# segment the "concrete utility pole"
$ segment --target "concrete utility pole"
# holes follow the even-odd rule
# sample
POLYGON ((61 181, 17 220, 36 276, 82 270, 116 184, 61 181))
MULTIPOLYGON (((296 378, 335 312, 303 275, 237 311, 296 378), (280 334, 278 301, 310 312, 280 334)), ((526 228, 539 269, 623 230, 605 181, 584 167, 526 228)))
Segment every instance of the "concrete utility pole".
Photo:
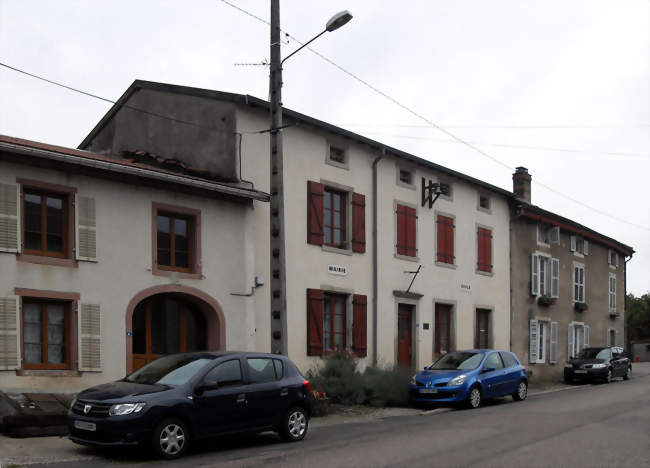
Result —
POLYGON ((271 201, 270 206, 271 214, 270 218, 271 280, 271 352, 279 354, 287 354, 286 278, 283 179, 282 103, 281 99, 282 77, 280 14, 279 0, 271 0, 270 62, 270 116, 271 120, 270 143, 270 181, 271 201))

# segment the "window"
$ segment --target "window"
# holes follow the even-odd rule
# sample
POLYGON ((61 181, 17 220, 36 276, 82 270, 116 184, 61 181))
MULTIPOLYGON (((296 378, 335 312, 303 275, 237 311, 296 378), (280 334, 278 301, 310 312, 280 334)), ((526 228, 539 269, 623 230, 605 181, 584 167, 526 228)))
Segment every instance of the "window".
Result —
POLYGON ((324 189, 323 212, 324 244, 339 248, 346 248, 346 209, 347 193, 338 191, 327 188, 324 189))
POLYGON ((216 385, 220 387, 241 385, 243 382, 240 361, 237 359, 224 362, 218 365, 206 374, 204 378, 204 383, 208 385, 216 385))
POLYGON ((489 354, 483 366, 483 369, 492 368, 496 370, 502 369, 504 366, 500 356, 498 352, 494 352, 490 354, 489 354))
POLYGON ((589 346, 590 340, 590 328, 588 325, 574 324, 569 324, 568 329, 568 338, 567 343, 568 349, 567 353, 569 358, 574 358, 578 356, 581 350, 589 346))
POLYGON ((549 296, 553 298, 559 297, 559 259, 553 258, 538 254, 532 254, 531 259, 531 294, 535 296, 549 296))
POLYGON ((346 164, 346 154, 345 150, 339 147, 333 146, 330 145, 329 150, 329 160, 336 163, 342 164, 346 164))
POLYGON ((617 252, 613 250, 609 250, 608 253, 608 263, 610 267, 617 268, 619 264, 619 259, 618 254, 617 252))
POLYGON ((170 275, 172 271, 179 272, 182 276, 196 279, 201 278, 200 225, 200 211, 181 207, 153 203, 153 245, 154 259, 152 272, 157 275, 170 275))
POLYGON ((574 276, 573 280, 574 284, 574 294, 573 298, 574 302, 585 303, 585 275, 584 266, 580 265, 574 265, 574 276))
POLYGON ((500 355, 506 368, 511 367, 516 365, 517 363, 513 355, 509 353, 505 352, 499 352, 500 355))
POLYGON ((616 312, 616 275, 610 275, 609 278, 609 311, 612 312, 616 312))
POLYGON ((616 330, 614 329, 608 329, 607 334, 607 346, 616 346, 616 330))
POLYGON ((415 257, 417 253, 416 242, 416 224, 417 220, 416 209, 401 204, 397 204, 396 211, 397 235, 397 242, 396 244, 397 254, 411 257, 415 257))
POLYGON ((25 299, 23 303, 23 356, 25 369, 70 369, 70 303, 29 300, 25 299))
POLYGON ((24 253, 34 255, 64 258, 68 257, 69 232, 70 200, 69 195, 25 188, 24 193, 24 253))
POLYGON ((403 169, 399 169, 399 181, 403 183, 408 185, 412 185, 413 183, 412 178, 413 180, 412 173, 412 172, 403 169))
POLYGON ((276 375, 277 379, 282 379, 284 374, 283 364, 281 360, 275 359, 273 361, 276 375))
POLYGON ((346 296, 326 293, 324 297, 323 322, 323 346, 326 350, 331 349, 344 349, 346 346, 346 296))
POLYGON ((455 261, 454 248, 454 219, 451 217, 441 215, 437 215, 437 254, 436 261, 442 263, 453 265, 455 261))
POLYGON ((443 196, 449 199, 452 197, 452 187, 450 183, 440 181, 439 183, 441 190, 441 196, 443 196))
POLYGON ((435 330, 434 353, 438 355, 447 353, 452 350, 451 336, 452 306, 447 304, 441 304, 435 303, 435 330))
POLYGON ((475 347, 478 349, 486 349, 490 347, 489 323, 490 315, 490 309, 476 309, 476 326, 475 347))
POLYGON ((589 244, 587 240, 579 236, 571 236, 570 240, 571 244, 570 249, 572 252, 584 255, 588 255, 588 248, 589 244))
POLYGON ((479 194, 479 208, 485 211, 489 211, 490 209, 490 198, 486 195, 479 194))
POLYGON ((493 268, 492 261, 492 230, 478 226, 477 231, 477 253, 478 251, 477 260, 477 271, 491 273, 493 268))
POLYGON ((540 363, 545 363, 546 349, 546 345, 548 330, 548 323, 541 321, 537 321, 537 333, 535 334, 531 333, 531 339, 535 341, 530 348, 536 351, 536 355, 531 355, 531 362, 540 363))
POLYGON ((549 224, 543 223, 537 224, 537 243, 545 245, 555 244, 559 244, 560 240, 560 228, 557 226, 553 226, 549 224))
POLYGON ((274 381, 281 377, 277 377, 274 365, 272 359, 264 358, 247 358, 249 383, 262 383, 274 381))

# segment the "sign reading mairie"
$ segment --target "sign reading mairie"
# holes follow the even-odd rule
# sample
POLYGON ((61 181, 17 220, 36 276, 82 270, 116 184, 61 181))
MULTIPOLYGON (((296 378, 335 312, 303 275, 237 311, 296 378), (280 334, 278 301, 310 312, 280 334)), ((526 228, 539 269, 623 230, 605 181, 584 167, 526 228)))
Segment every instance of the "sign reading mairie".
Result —
POLYGON ((329 266, 328 264, 328 273, 335 275, 342 276, 347 276, 347 266, 335 265, 330 264, 329 266))

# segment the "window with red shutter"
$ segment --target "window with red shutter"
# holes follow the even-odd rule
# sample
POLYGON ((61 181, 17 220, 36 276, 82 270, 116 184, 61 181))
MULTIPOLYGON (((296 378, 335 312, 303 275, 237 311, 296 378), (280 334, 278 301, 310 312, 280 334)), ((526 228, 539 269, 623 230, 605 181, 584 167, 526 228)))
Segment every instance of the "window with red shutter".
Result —
POLYGON ((455 227, 453 218, 441 215, 437 215, 437 261, 442 263, 453 264, 455 260, 454 251, 454 229, 455 227))
POLYGON ((485 272, 492 272, 492 231, 489 229, 478 227, 477 232, 477 245, 478 249, 477 270, 485 272))
POLYGON ((364 253, 366 248, 365 231, 365 196, 358 193, 352 193, 352 222, 353 226, 352 239, 352 250, 355 252, 364 253))
POLYGON ((367 356, 367 297, 364 295, 354 295, 353 300, 353 349, 356 355, 360 357, 364 357, 367 356))
POLYGON ((307 289, 307 355, 323 355, 323 320, 324 298, 324 294, 322 290, 314 289, 307 289))
POLYGON ((416 243, 416 237, 417 219, 416 210, 413 208, 398 204, 397 205, 396 213, 397 235, 397 242, 396 246, 398 255, 401 255, 415 257, 417 252, 416 243))
POLYGON ((322 245, 324 240, 323 208, 324 188, 322 184, 308 180, 307 223, 307 242, 311 244, 322 245))

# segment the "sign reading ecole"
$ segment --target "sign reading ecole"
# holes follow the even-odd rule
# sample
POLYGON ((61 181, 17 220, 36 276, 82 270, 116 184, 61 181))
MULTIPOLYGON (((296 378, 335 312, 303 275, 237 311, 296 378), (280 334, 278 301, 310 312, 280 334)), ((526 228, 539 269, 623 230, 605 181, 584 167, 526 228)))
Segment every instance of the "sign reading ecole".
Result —
POLYGON ((347 276, 347 267, 339 265, 334 265, 330 264, 329 266, 328 264, 328 273, 329 273, 333 275, 343 276, 347 276))

